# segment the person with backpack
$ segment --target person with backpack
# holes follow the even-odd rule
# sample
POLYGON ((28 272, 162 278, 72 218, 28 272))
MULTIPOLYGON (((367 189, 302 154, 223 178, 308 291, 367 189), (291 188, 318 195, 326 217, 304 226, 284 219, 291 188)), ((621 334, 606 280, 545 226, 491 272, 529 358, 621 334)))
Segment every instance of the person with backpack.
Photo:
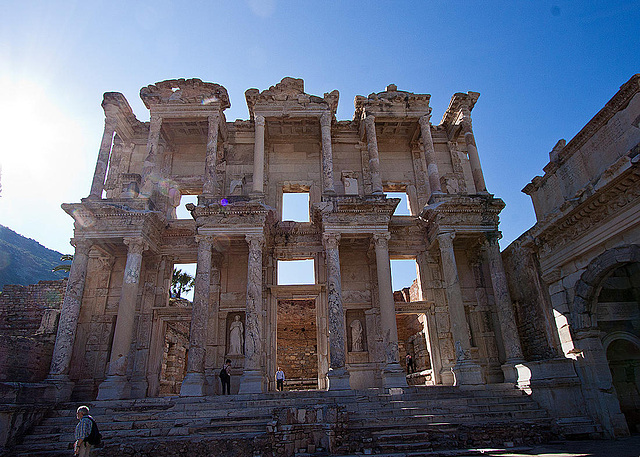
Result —
POLYGON ((96 424, 94 419, 89 414, 89 408, 85 405, 78 407, 76 415, 79 422, 76 426, 75 433, 76 440, 74 446, 74 454, 80 457, 85 457, 89 456, 92 448, 97 447, 101 445, 101 435, 96 424))
POLYGON ((222 386, 222 395, 230 394, 230 379, 231 361, 230 359, 226 359, 225 363, 220 371, 219 375, 221 380, 222 386), (224 391, 226 387, 226 392, 224 391))

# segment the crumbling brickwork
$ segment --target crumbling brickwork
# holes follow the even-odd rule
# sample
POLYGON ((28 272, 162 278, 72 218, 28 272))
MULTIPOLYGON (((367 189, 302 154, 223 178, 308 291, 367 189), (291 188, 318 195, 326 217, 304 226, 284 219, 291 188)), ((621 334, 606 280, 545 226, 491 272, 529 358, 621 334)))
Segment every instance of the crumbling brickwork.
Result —
POLYGON ((49 370, 57 328, 57 319, 66 289, 67 279, 54 281, 41 281, 37 284, 28 286, 12 285, 6 285, 0 297, 0 365, 0 381, 38 382, 45 378, 49 370))
POLYGON ((315 313, 315 305, 313 300, 299 301, 291 301, 281 300, 278 305, 278 364, 284 371, 288 380, 317 380, 317 355, 315 313))

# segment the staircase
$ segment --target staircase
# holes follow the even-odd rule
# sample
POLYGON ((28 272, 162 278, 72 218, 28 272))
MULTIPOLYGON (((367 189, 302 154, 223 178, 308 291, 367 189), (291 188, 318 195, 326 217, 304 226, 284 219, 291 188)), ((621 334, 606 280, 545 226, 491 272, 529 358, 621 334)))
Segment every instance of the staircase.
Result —
MULTIPOLYGON (((546 412, 520 391, 504 385, 484 385, 481 390, 466 390, 445 386, 411 387, 390 393, 380 389, 335 392, 315 391, 296 391, 209 397, 169 397, 132 400, 98 401, 88 403, 92 415, 100 427, 105 447, 94 451, 96 456, 193 456, 222 455, 235 456, 313 454, 317 455, 357 453, 413 453, 421 451, 475 447, 503 446, 505 442, 517 444, 542 442, 556 437, 553 425, 546 412)), ((60 405, 25 437, 22 443, 8 453, 12 456, 70 456, 76 422, 75 413, 78 403, 60 405)))

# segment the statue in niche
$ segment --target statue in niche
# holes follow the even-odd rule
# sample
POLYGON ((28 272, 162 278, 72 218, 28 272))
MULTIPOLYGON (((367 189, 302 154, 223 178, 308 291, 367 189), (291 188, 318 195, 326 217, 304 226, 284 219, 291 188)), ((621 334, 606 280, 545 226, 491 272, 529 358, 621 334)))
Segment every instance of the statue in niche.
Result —
POLYGON ((350 323, 351 330, 352 342, 352 352, 363 352, 363 328, 360 320, 356 319, 350 323))
POLYGON ((229 348, 229 355, 242 355, 243 353, 244 332, 243 325, 240 319, 240 315, 236 315, 234 319, 235 319, 230 326, 230 330, 229 339, 230 343, 229 348))

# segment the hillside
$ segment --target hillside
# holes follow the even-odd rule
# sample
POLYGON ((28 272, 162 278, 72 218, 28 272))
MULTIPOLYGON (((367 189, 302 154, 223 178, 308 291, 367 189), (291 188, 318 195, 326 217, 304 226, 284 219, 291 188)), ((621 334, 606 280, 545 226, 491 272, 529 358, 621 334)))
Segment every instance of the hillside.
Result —
POLYGON ((34 284, 41 280, 54 280, 63 278, 67 276, 67 272, 51 272, 54 267, 61 264, 60 258, 62 254, 43 246, 36 241, 22 236, 6 227, 0 225, 0 290, 7 284, 14 284, 27 285, 34 284))

